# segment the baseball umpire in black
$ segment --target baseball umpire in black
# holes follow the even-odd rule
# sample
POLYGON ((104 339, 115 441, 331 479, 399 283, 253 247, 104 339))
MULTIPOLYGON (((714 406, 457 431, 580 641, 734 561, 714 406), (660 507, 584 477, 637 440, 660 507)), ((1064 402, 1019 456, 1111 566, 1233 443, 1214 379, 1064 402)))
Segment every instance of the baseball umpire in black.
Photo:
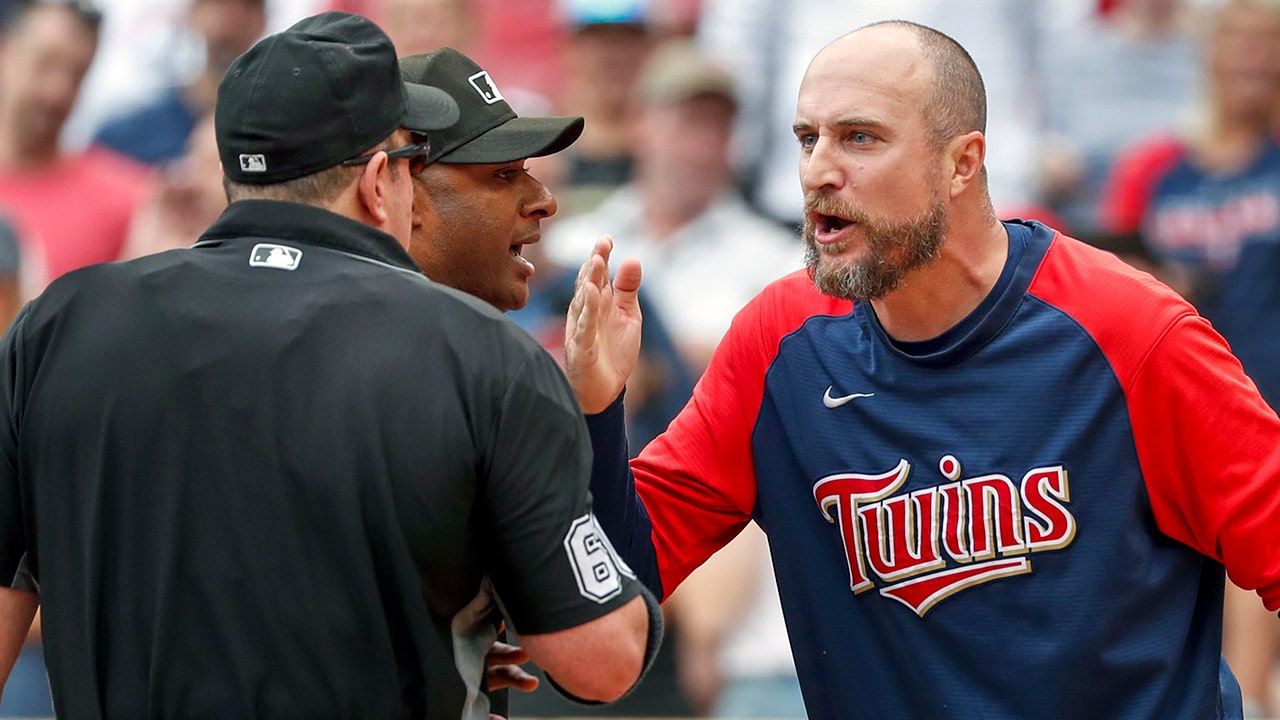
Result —
POLYGON ((499 604, 525 651, 563 690, 584 700, 612 700, 634 685, 660 640, 660 615, 594 521, 586 489, 592 455, 578 406, 553 359, 487 303, 425 279, 409 255, 413 172, 425 166, 429 151, 400 127, 441 128, 457 119, 457 105, 442 91, 402 84, 393 47, 381 30, 361 17, 335 12, 315 16, 258 43, 234 63, 220 86, 215 119, 230 206, 194 247, 71 272, 25 308, 0 343, 0 682, 5 678, 39 601, 55 711, 67 718, 487 718, 485 657, 496 635, 488 614, 499 604))

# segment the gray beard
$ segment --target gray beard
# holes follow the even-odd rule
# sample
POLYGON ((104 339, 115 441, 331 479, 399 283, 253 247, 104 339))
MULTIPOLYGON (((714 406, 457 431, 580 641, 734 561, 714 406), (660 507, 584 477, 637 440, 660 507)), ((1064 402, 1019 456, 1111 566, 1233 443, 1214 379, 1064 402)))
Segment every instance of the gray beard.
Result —
POLYGON ((820 247, 815 239, 816 230, 807 211, 804 230, 806 266, 817 288, 829 296, 863 302, 884 297, 899 286, 908 272, 927 263, 935 257, 946 235, 948 220, 945 204, 935 196, 928 210, 918 216, 899 222, 869 217, 865 212, 827 198, 812 198, 806 202, 806 209, 852 219, 863 228, 867 247, 863 256, 850 262, 838 263, 833 260, 823 262, 824 257, 833 258, 846 250, 848 242, 820 247))

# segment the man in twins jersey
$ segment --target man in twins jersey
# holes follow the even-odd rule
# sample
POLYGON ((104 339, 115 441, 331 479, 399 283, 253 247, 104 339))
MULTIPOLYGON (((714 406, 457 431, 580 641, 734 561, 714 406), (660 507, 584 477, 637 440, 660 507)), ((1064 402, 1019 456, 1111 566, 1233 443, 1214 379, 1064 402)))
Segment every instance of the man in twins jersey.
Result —
POLYGON ((1240 718, 1239 688, 1220 660, 1224 572, 1280 610, 1280 422, 1212 327, 1172 291, 1108 255, 1034 222, 996 220, 985 188, 985 93, 973 60, 950 38, 909 22, 870 25, 831 43, 813 59, 800 89, 796 116, 809 269, 772 283, 739 314, 686 408, 627 468, 621 391, 638 351, 638 262, 625 260, 610 283, 606 237, 583 266, 567 333, 567 370, 590 424, 596 456, 592 489, 601 521, 632 568, 664 596, 754 518, 767 532, 810 718, 1240 718))

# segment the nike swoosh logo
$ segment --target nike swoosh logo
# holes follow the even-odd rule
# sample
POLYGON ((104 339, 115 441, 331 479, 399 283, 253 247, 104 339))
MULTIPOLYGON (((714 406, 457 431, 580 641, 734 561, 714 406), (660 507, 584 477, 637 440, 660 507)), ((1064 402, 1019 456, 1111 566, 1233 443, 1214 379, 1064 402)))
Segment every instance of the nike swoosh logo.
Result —
POLYGON ((837 408, 855 399, 870 397, 874 396, 874 393, 855 393, 839 397, 832 397, 831 394, 832 387, 830 385, 826 390, 823 397, 823 404, 828 408, 837 408))

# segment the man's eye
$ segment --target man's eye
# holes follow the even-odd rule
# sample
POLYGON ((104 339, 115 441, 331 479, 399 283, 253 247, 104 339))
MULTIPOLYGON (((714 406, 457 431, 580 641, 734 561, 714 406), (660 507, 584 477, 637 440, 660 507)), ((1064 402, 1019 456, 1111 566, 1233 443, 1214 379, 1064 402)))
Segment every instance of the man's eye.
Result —
POLYGON ((873 138, 869 133, 863 132, 854 132, 850 137, 855 144, 866 144, 872 142, 873 138))
POLYGON ((811 148, 816 144, 817 136, 813 134, 803 134, 796 137, 803 148, 811 148))

